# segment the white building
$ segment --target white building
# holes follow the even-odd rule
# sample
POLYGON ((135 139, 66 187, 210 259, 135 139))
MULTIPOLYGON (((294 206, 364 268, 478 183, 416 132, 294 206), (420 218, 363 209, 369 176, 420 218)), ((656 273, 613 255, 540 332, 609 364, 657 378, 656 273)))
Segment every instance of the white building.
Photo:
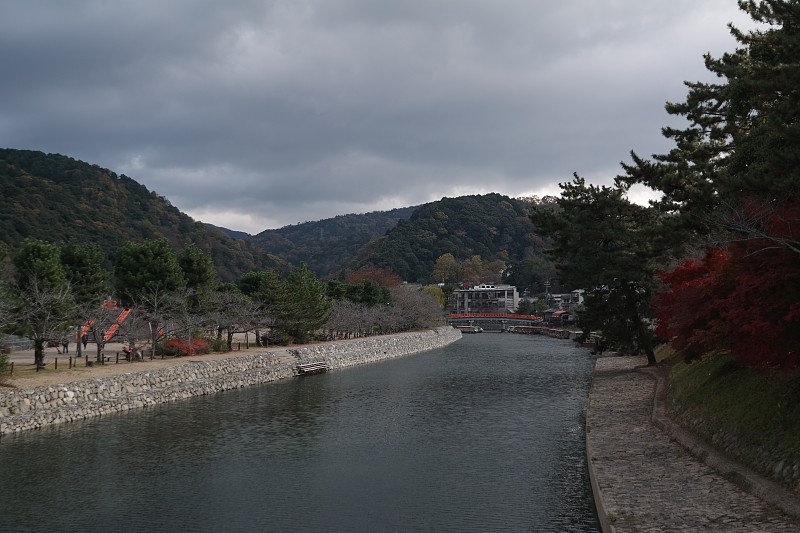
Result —
POLYGON ((458 289, 453 292, 452 301, 452 310, 453 314, 472 313, 513 313, 519 307, 519 296, 515 286, 501 285, 481 284, 468 289, 458 289))

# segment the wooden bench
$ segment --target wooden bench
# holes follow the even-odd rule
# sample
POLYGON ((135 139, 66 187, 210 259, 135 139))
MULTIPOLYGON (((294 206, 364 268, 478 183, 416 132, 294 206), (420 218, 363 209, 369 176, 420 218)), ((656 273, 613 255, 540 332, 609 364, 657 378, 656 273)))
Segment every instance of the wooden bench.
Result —
POLYGON ((297 365, 297 368, 299 375, 304 375, 322 373, 327 372, 328 368, 326 363, 323 360, 318 362, 306 363, 297 365))

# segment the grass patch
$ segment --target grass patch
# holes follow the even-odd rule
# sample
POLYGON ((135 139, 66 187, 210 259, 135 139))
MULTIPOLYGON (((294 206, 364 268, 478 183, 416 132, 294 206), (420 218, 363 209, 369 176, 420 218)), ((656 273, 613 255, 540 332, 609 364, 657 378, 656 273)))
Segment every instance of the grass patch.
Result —
POLYGON ((783 472, 785 467, 797 465, 800 457, 800 387, 800 374, 760 374, 742 365, 727 354, 717 354, 689 364, 674 357, 668 363, 670 368, 667 406, 672 416, 680 423, 741 461, 766 474, 793 485, 797 483, 798 472, 783 472))
POLYGON ((37 372, 35 364, 15 364, 13 374, 13 376, 6 375, 6 382, 13 385, 14 379, 19 379, 33 377, 44 374, 58 374, 76 372, 84 372, 88 370, 82 363, 80 367, 76 365, 69 369, 69 363, 59 361, 59 365, 56 370, 52 362, 48 362, 45 368, 37 372))

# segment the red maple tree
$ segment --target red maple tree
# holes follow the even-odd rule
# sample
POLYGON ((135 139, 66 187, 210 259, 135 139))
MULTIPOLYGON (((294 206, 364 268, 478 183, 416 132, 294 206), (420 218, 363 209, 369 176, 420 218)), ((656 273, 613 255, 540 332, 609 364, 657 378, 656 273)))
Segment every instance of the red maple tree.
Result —
POLYGON ((653 301, 657 319, 657 335, 667 340, 689 360, 717 350, 727 350, 738 360, 758 370, 789 370, 800 368, 800 249, 796 246, 800 239, 800 201, 788 201, 775 207, 743 238, 722 249, 711 249, 701 261, 687 260, 672 272, 659 274, 667 289, 656 294, 653 301))

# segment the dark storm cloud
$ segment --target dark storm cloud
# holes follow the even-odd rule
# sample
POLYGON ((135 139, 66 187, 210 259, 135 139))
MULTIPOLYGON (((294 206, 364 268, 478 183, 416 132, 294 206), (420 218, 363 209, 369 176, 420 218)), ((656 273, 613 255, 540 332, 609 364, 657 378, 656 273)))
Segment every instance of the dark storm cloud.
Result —
POLYGON ((177 1, 52 1, 15 3, 0 16, 0 145, 62 153, 132 176, 199 220, 250 231, 342 214, 413 205, 445 196, 495 191, 513 196, 550 191, 576 171, 594 181, 610 180, 631 148, 647 155, 665 148, 659 129, 669 121, 662 104, 684 97, 683 80, 703 77, 702 53, 719 53, 736 47, 725 26, 729 21, 746 24, 732 0, 575 1, 555 2, 454 0, 385 2, 371 0, 177 1))

